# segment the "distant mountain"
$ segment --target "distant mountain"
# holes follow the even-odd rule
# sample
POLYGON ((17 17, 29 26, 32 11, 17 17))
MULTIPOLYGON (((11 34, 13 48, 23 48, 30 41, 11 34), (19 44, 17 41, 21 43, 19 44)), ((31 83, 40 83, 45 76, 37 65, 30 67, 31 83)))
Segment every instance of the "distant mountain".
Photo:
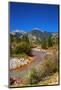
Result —
POLYGON ((25 34, 27 33, 22 30, 15 30, 17 31, 10 32, 10 35, 17 36, 15 37, 20 38, 25 34))
POLYGON ((36 29, 32 30, 32 31, 28 33, 32 34, 32 36, 34 36, 38 39, 42 39, 47 38, 51 35, 53 34, 51 33, 46 31, 38 30, 34 30, 36 29))
POLYGON ((40 40, 45 38, 45 39, 52 35, 53 36, 54 35, 58 35, 58 33, 53 33, 41 30, 37 28, 33 28, 35 29, 31 29, 33 30, 29 32, 25 32, 21 30, 20 32, 19 30, 12 32, 10 32, 10 35, 17 36, 15 37, 20 38, 24 35, 27 34, 30 39, 33 40, 39 39, 40 40))

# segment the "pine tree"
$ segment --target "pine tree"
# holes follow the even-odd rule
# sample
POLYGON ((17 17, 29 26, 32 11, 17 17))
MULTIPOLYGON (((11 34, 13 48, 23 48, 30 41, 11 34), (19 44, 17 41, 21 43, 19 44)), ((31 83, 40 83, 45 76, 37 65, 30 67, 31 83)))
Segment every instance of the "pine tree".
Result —
POLYGON ((48 39, 48 47, 54 46, 53 45, 53 43, 52 36, 49 36, 48 39))
POLYGON ((41 43, 41 47, 44 49, 47 49, 48 47, 47 40, 44 38, 41 43))

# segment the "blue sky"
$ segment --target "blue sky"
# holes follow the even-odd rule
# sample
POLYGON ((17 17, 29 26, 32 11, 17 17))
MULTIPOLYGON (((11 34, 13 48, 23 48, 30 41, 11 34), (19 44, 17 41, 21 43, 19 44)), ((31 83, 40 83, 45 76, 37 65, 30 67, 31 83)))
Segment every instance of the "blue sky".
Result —
POLYGON ((41 30, 51 32, 58 32, 58 10, 59 6, 57 5, 50 5, 46 4, 48 5, 44 4, 34 4, 28 3, 30 4, 24 3, 20 3, 10 2, 10 18, 9 16, 10 20, 9 19, 10 27, 10 32, 18 30, 22 30, 26 32, 29 31, 30 31, 34 28, 39 28, 41 30))

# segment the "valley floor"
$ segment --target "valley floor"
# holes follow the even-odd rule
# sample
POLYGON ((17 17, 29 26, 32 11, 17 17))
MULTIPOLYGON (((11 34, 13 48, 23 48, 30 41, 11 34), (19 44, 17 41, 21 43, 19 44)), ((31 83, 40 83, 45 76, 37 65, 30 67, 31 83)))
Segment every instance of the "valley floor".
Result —
MULTIPOLYGON (((53 49, 44 50, 39 48, 33 48, 32 51, 32 55, 33 53, 34 57, 31 57, 34 59, 30 62, 32 63, 29 63, 23 67, 22 66, 18 68, 11 70, 10 71, 10 77, 12 77, 14 81, 15 81, 13 85, 9 86, 12 87, 16 87, 25 86, 29 86, 29 85, 25 83, 27 83, 27 78, 24 77, 27 75, 28 71, 32 70, 30 69, 37 66, 38 67, 44 59, 44 58, 46 55, 50 55, 54 53, 53 52, 52 53, 53 49)), ((36 86, 39 85, 57 85, 59 82, 58 78, 59 78, 58 72, 54 73, 53 75, 49 76, 48 75, 45 79, 44 77, 44 80, 37 83, 36 86), (47 78, 47 79, 46 80, 46 78, 47 78)), ((17 63, 14 59, 15 63, 13 63, 13 64, 15 67, 17 63)), ((20 65, 22 62, 21 60, 20 65)), ((17 61, 18 61, 18 60, 17 59, 17 61)), ((12 63, 12 62, 11 61, 11 63, 12 63)), ((24 62, 23 61, 23 63, 24 63, 24 62)), ((11 65, 11 67, 12 67, 12 66, 11 65)), ((34 85, 34 86, 35 86, 36 85, 34 85)), ((31 85, 30 85, 30 86, 31 86, 31 85)), ((32 85, 32 86, 33 86, 33 85, 32 85)))

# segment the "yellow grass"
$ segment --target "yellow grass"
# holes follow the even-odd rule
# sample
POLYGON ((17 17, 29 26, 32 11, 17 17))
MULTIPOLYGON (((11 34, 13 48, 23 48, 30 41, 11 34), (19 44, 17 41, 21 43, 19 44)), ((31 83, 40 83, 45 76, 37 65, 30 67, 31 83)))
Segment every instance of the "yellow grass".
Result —
POLYGON ((48 80, 42 81, 37 84, 40 85, 55 85, 59 84, 58 77, 58 73, 57 72, 55 73, 51 76, 49 76, 48 80))

